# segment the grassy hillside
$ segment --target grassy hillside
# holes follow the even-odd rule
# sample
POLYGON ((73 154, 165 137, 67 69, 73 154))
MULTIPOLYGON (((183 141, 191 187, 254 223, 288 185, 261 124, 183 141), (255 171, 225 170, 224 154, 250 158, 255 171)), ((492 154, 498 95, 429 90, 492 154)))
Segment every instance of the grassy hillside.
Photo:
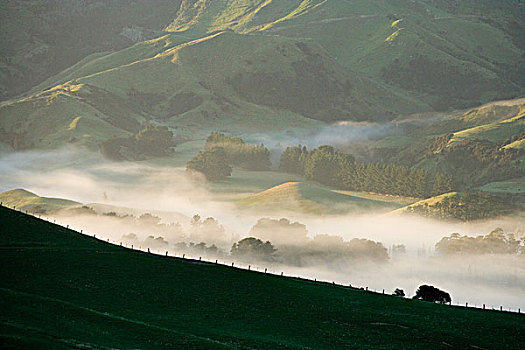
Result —
POLYGON ((65 3, 58 0, 46 2, 34 0, 21 3, 10 1, 2 5, 3 60, 0 69, 0 81, 5 97, 24 91, 27 98, 5 101, 0 107, 0 141, 15 149, 53 147, 66 143, 81 143, 92 147, 109 138, 126 137, 147 123, 168 125, 180 137, 197 139, 213 130, 235 133, 246 133, 291 130, 308 130, 335 120, 383 120, 416 112, 464 107, 522 94, 525 80, 523 7, 514 2, 487 1, 452 4, 446 0, 411 2, 294 0, 290 1, 252 0, 156 2, 154 6, 147 0, 135 0, 125 15, 119 0, 109 4, 98 1, 65 3), (77 128, 68 128, 78 118, 77 128))
POLYGON ((524 75, 522 54, 524 47, 522 38, 525 31, 523 20, 525 12, 516 2, 487 1, 481 2, 470 1, 452 4, 448 1, 393 2, 358 0, 348 1, 296 0, 287 2, 246 0, 220 2, 192 1, 183 6, 177 17, 166 29, 170 31, 194 35, 229 29, 242 33, 259 32, 291 37, 310 37, 322 45, 343 67, 364 73, 378 82, 393 86, 399 95, 400 90, 417 94, 418 98, 438 109, 465 107, 500 97, 515 96, 517 91, 523 91, 524 75))
POLYGON ((460 190, 470 190, 488 183, 523 177, 522 173, 525 168, 525 155, 522 150, 523 136, 525 131, 524 116, 525 109, 524 98, 498 101, 470 109, 451 113, 432 113, 412 116, 398 119, 401 131, 400 135, 388 136, 372 143, 367 152, 376 158, 385 162, 395 164, 402 164, 425 169, 433 173, 440 172, 453 176, 456 188, 460 190))
POLYGON ((0 2, 0 87, 0 100, 13 97, 28 90, 39 83, 76 63, 91 54, 119 50, 138 42, 157 36, 157 32, 169 23, 178 11, 181 0, 157 0, 153 3, 149 0, 118 0, 109 2, 94 0, 82 1, 42 0, 18 1, 9 0, 0 2))
POLYGON ((441 195, 425 199, 415 202, 401 208, 397 209, 392 212, 392 214, 400 214, 408 212, 411 208, 422 205, 422 206, 426 205, 430 206, 433 205, 437 205, 435 204, 440 203, 446 198, 450 198, 458 195, 458 192, 449 192, 451 193, 446 193, 441 195))
POLYGON ((449 348, 465 349, 475 347, 490 349, 518 349, 521 345, 521 335, 525 330, 523 315, 454 307, 381 295, 339 286, 234 269, 226 266, 156 256, 111 245, 2 207, 0 217, 8 229, 1 232, 0 239, 1 253, 0 303, 3 311, 0 315, 0 342, 9 348, 51 348, 62 349, 74 347, 113 348, 192 348, 196 349, 239 348, 291 349, 306 348, 380 348, 384 349, 449 348), (496 327, 499 331, 496 338, 492 332, 496 327))
POLYGON ((11 207, 16 206, 17 209, 35 213, 48 213, 55 212, 59 210, 74 207, 81 205, 81 203, 65 199, 41 197, 31 192, 21 189, 16 189, 0 193, 0 200, 3 204, 11 207))
POLYGON ((377 211, 387 211, 400 206, 395 203, 391 203, 379 200, 374 200, 350 195, 333 191, 323 186, 305 182, 286 182, 258 193, 252 194, 236 201, 240 207, 256 210, 275 211, 280 211, 284 210, 315 214, 338 214, 352 212, 377 211))

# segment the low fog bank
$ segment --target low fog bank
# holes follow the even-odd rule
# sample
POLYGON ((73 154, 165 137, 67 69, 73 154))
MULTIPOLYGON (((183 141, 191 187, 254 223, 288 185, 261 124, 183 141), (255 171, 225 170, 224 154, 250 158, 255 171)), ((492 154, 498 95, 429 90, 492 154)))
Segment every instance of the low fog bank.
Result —
POLYGON ((395 288, 402 288, 408 296, 412 296, 419 285, 424 283, 434 285, 450 293, 454 303, 482 304, 525 309, 525 259, 523 255, 492 255, 444 256, 435 252, 435 243, 455 232, 471 236, 485 235, 500 226, 505 232, 522 236, 524 229, 523 221, 506 219, 472 223, 449 223, 414 217, 370 214, 365 215, 317 216, 283 212, 268 218, 277 222, 283 217, 288 218, 285 229, 274 227, 269 230, 257 230, 257 224, 266 213, 241 212, 231 204, 219 201, 203 185, 201 178, 188 176, 182 167, 156 166, 138 162, 115 163, 104 160, 97 154, 85 150, 63 149, 55 152, 28 152, 2 155, 0 159, 0 191, 23 188, 42 196, 59 197, 86 203, 97 203, 48 215, 53 220, 98 238, 163 254, 167 251, 174 254, 220 261, 270 271, 355 286, 391 293, 395 288), (247 237, 260 238, 262 243, 269 241, 277 251, 268 258, 257 256, 249 257, 231 254, 232 245, 247 237), (399 245, 405 246, 402 253, 394 250, 399 245))

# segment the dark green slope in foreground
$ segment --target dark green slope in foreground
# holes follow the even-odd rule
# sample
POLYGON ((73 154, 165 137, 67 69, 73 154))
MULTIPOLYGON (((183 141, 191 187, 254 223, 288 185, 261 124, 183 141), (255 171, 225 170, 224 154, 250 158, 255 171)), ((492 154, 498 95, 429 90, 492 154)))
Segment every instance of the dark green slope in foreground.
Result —
POLYGON ((520 348, 525 332, 525 319, 524 315, 458 308, 386 296, 330 285, 268 275, 209 264, 203 264, 156 256, 116 247, 2 207, 0 211, 1 232, 0 237, 1 263, 0 284, 0 348, 203 348, 379 348, 383 349, 416 348, 470 348, 475 347, 497 349, 520 348))

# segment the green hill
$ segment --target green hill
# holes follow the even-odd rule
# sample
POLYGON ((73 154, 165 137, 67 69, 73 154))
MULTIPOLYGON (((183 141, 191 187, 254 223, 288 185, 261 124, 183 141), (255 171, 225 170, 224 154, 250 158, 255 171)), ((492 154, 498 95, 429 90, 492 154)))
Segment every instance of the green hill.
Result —
POLYGON ((81 205, 81 203, 65 199, 41 197, 31 192, 21 189, 16 189, 0 193, 0 200, 3 204, 11 207, 16 206, 17 209, 35 213, 49 213, 58 211, 63 209, 75 207, 81 205))
POLYGON ((516 90, 523 91, 523 60, 520 53, 524 49, 522 37, 525 32, 523 21, 524 12, 517 3, 508 2, 486 1, 482 3, 471 1, 452 4, 448 1, 390 2, 361 0, 347 1, 295 0, 283 4, 278 1, 237 1, 221 2, 191 1, 166 30, 193 35, 228 29, 243 33, 258 32, 298 38, 309 37, 317 41, 345 68, 364 73, 375 80, 393 86, 398 92, 402 90, 419 94, 419 98, 437 109, 466 106, 493 99, 497 96, 513 96, 516 90), (506 69, 516 72, 517 76, 510 78, 506 69))
MULTIPOLYGON (((91 74, 90 62, 66 75, 73 80, 20 100, 0 106, 2 141, 11 144, 15 149, 51 147, 66 143, 84 143, 95 145, 102 140, 130 135, 147 122, 159 123, 172 127, 177 135, 193 138, 206 136, 212 129, 239 133, 292 130, 296 132, 320 127, 325 120, 379 118, 390 113, 383 106, 376 107, 374 101, 388 99, 388 91, 367 79, 341 69, 316 43, 309 40, 260 35, 244 35, 224 32, 172 47, 166 47, 159 54, 157 45, 139 45, 150 51, 151 57, 147 55, 129 63, 117 54, 108 56, 107 60, 119 62, 116 67, 100 58, 95 59, 101 70, 91 74), (76 119, 75 129, 70 127, 76 119)), ((409 101, 400 101, 405 111, 413 110, 409 101)))
POLYGON ((388 211, 400 206, 398 204, 358 197, 333 191, 326 187, 305 182, 286 182, 255 194, 248 195, 236 201, 239 207, 246 209, 273 211, 286 211, 321 214, 338 214, 352 212, 379 211, 388 211))
POLYGON ((410 211, 410 208, 413 208, 419 206, 426 206, 424 205, 430 206, 438 204, 436 203, 440 203, 446 198, 450 198, 458 195, 458 192, 449 192, 451 193, 447 193, 437 196, 421 200, 403 207, 397 209, 393 211, 392 210, 392 214, 401 214, 406 213, 410 211))
POLYGON ((225 266, 158 256, 114 246, 1 206, 0 217, 5 228, 0 235, 1 258, 0 287, 0 342, 7 348, 168 348, 204 349, 227 348, 291 349, 306 348, 348 349, 353 348, 411 349, 430 348, 437 349, 454 348, 517 349, 521 347, 521 336, 525 330, 524 315, 453 307, 377 294, 340 286, 235 269, 225 266), (497 327, 498 337, 492 333, 497 327))
POLYGON ((54 147, 66 143, 79 143, 94 147, 100 142, 110 138, 127 137, 146 123, 167 125, 177 134, 190 139, 201 138, 212 130, 239 133, 309 130, 334 120, 386 120, 416 112, 462 108, 498 99, 522 95, 524 84, 525 15, 521 6, 513 1, 468 1, 454 4, 445 0, 412 2, 291 0, 286 2, 265 0, 240 0, 214 1, 196 0, 151 2, 147 0, 135 0, 129 11, 118 11, 125 6, 118 0, 110 3, 93 0, 88 4, 65 4, 57 0, 46 2, 34 1, 2 3, 2 62, 0 68, 0 82, 4 97, 14 98, 0 105, 0 141, 16 149, 54 147), (23 91, 27 98, 17 99, 12 97, 23 91))

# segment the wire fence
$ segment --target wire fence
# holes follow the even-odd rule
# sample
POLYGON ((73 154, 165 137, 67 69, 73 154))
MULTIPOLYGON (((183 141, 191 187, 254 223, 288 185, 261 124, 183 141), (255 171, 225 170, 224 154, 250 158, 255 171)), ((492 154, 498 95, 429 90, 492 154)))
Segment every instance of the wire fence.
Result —
MULTIPOLYGON (((321 284, 326 284, 356 290, 361 290, 366 292, 405 298, 410 299, 409 297, 399 296, 385 292, 385 288, 381 290, 371 289, 368 287, 359 287, 338 283, 335 281, 330 281, 314 278, 313 280, 307 277, 295 275, 287 275, 282 271, 256 265, 248 264, 244 262, 232 261, 229 259, 207 259, 197 255, 189 255, 185 252, 177 253, 169 250, 159 249, 154 250, 149 247, 137 246, 133 244, 126 244, 122 242, 99 237, 94 234, 89 234, 82 229, 76 230, 68 225, 56 221, 56 219, 51 219, 48 217, 42 217, 42 214, 30 212, 18 209, 14 205, 12 208, 0 202, 0 206, 15 210, 20 212, 76 232, 85 235, 89 236, 106 243, 121 246, 121 247, 154 255, 180 259, 194 263, 201 263, 211 265, 219 265, 235 269, 239 269, 281 277, 298 279, 304 281, 321 284)), ((521 308, 514 309, 510 308, 504 308, 502 304, 498 306, 483 304, 472 304, 467 302, 461 303, 460 302, 445 304, 451 306, 512 313, 521 314, 521 308)))

